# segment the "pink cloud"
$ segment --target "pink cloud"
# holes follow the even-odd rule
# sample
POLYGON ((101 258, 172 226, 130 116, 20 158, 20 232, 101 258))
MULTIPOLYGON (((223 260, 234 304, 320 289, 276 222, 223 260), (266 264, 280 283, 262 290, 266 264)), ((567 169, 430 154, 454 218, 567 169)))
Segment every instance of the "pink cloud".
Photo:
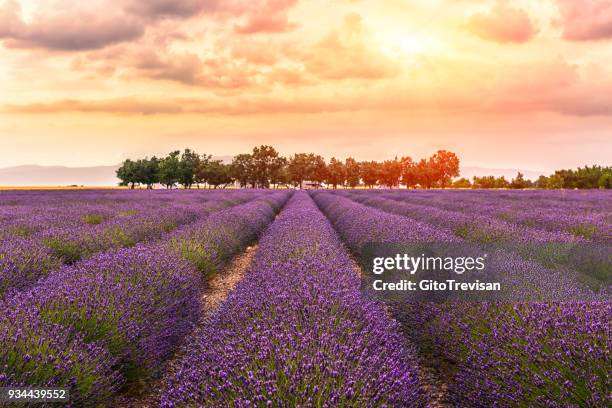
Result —
POLYGON ((243 24, 239 24, 235 25, 234 29, 236 33, 241 34, 268 33, 278 33, 291 31, 297 27, 297 24, 290 22, 286 15, 278 15, 280 16, 260 17, 250 17, 247 22, 243 24))
POLYGON ((138 38, 144 33, 144 28, 139 22, 132 18, 123 18, 115 16, 96 15, 87 13, 80 13, 76 16, 61 15, 39 22, 27 25, 19 21, 15 23, 15 28, 0 32, 0 39, 4 39, 7 46, 11 48, 28 48, 35 47, 53 50, 74 51, 97 49, 113 44, 138 38))
POLYGON ((563 38, 570 41, 580 41, 612 39, 612 0, 558 0, 558 3, 561 15, 561 24, 563 28, 563 38))
POLYGON ((535 36, 537 31, 532 24, 527 13, 523 10, 506 7, 502 3, 498 3, 498 5, 488 13, 481 13, 471 16, 467 25, 468 29, 474 34, 484 39, 501 43, 523 43, 528 41, 535 36))
POLYGON ((196 15, 205 10, 214 10, 217 0, 121 0, 113 7, 106 7, 102 4, 94 2, 76 2, 68 8, 58 8, 47 2, 40 2, 31 21, 26 23, 22 18, 21 8, 17 0, 9 0, 0 5, 0 40, 4 40, 6 46, 16 48, 39 48, 64 51, 78 51, 99 49, 110 45, 137 39, 143 35, 148 25, 153 24, 156 20, 171 18, 186 18, 196 15))
POLYGON ((234 26, 234 31, 239 34, 270 33, 277 33, 291 31, 297 27, 297 24, 289 21, 288 11, 297 4, 298 0, 268 0, 258 6, 258 2, 254 2, 244 11, 246 15, 245 21, 234 26))

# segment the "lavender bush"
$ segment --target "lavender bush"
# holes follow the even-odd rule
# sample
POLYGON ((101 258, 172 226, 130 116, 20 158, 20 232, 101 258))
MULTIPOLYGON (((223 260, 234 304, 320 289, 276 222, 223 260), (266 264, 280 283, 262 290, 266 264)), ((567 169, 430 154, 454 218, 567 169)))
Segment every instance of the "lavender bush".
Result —
MULTIPOLYGON (((53 270, 57 270, 62 263, 71 264, 102 251, 133 246, 140 242, 152 242, 178 227, 192 223, 217 211, 245 202, 258 196, 251 193, 238 193, 214 194, 215 199, 202 201, 201 194, 188 194, 186 200, 177 192, 177 202, 172 205, 163 199, 155 208, 148 204, 131 204, 129 212, 115 214, 113 219, 98 223, 81 222, 77 224, 71 223, 61 226, 50 227, 28 238, 11 237, 0 241, 0 296, 9 289, 20 290, 26 289, 53 270)), ((34 230, 38 219, 32 219, 29 224, 34 230)))
MULTIPOLYGON (((244 245, 248 238, 252 239, 256 228, 263 229, 273 216, 272 206, 278 208, 287 197, 288 193, 279 193, 243 205, 223 210, 211 220, 205 219, 198 223, 173 232, 158 243, 137 245, 133 248, 121 249, 100 253, 85 261, 61 269, 51 274, 29 291, 13 294, 0 303, 0 315, 11 317, 0 320, 0 384, 46 385, 53 384, 69 387, 81 405, 94 405, 107 401, 118 389, 142 380, 156 372, 173 348, 191 329, 198 316, 201 274, 193 263, 171 244, 183 236, 201 240, 202 248, 211 248, 213 243, 225 239, 225 225, 240 218, 262 216, 264 220, 248 220, 251 228, 235 229, 236 239, 233 244, 244 245)), ((208 257, 220 265, 229 252, 240 248, 228 246, 208 257)))
POLYGON ((297 193, 263 237, 252 268, 214 316, 210 325, 191 339, 178 372, 168 381, 169 386, 160 392, 159 403, 163 407, 184 406, 233 406, 237 407, 258 406, 420 406, 420 397, 411 350, 397 333, 397 327, 379 304, 363 300, 359 292, 359 278, 348 256, 330 225, 305 193, 297 193))
MULTIPOLYGON (((497 406, 502 407, 531 406, 556 407, 577 407, 606 406, 612 403, 610 391, 611 385, 609 374, 611 341, 609 323, 612 317, 612 311, 607 294, 598 295, 580 288, 571 275, 562 275, 563 270, 548 270, 541 265, 502 250, 491 254, 489 267, 502 273, 498 277, 512 287, 511 295, 524 301, 517 303, 458 303, 436 304, 428 303, 392 305, 394 316, 403 323, 425 357, 446 368, 454 401, 458 406, 481 407, 497 406), (557 298, 577 300, 565 302, 532 302, 547 295, 557 298)), ((346 217, 347 221, 334 223, 349 246, 358 253, 365 238, 387 236, 389 225, 377 225, 371 221, 365 233, 352 225, 360 225, 379 210, 354 212, 355 202, 329 198, 329 194, 317 193, 315 199, 332 220, 346 217), (358 218, 352 223, 348 222, 349 213, 358 218)), ((414 212, 404 212, 413 216, 395 224, 410 230, 415 218, 428 220, 452 230, 455 221, 449 220, 451 212, 423 206, 409 206, 402 203, 371 197, 364 193, 340 193, 349 196, 361 195, 361 200, 395 213, 409 209, 414 212)), ((411 235, 410 231, 391 235, 402 238, 411 235)))

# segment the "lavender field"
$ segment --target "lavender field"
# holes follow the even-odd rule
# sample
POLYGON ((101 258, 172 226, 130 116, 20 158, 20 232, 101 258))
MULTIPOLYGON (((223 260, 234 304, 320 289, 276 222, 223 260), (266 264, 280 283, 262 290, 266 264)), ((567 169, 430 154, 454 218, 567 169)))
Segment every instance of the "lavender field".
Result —
POLYGON ((71 407, 612 407, 611 355, 612 287, 612 194, 605 191, 357 190, 244 190, 166 190, 0 191, 0 387, 64 387, 69 389, 71 407), (364 256, 370 243, 400 244, 429 242, 464 243, 491 254, 488 262, 514 301, 388 302, 370 297, 362 288, 368 265, 364 256), (215 293, 215 282, 229 276, 233 282, 226 295, 215 293), (234 261, 249 252, 253 253, 240 274, 234 261), (206 298, 221 295, 220 305, 212 307, 206 298))

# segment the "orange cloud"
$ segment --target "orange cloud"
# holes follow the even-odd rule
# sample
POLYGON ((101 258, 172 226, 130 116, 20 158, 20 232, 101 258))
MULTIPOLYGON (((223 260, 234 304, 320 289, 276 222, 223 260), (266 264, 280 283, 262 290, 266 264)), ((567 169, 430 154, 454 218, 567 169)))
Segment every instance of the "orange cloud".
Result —
POLYGON ((397 74, 398 68, 395 63, 383 55, 372 45, 368 43, 368 35, 363 25, 361 15, 354 13, 346 15, 341 30, 333 31, 310 49, 304 59, 304 65, 308 71, 320 78, 329 79, 346 79, 353 78, 376 79, 391 77, 397 74))
POLYGON ((249 12, 244 23, 234 25, 234 31, 239 34, 272 33, 279 33, 291 31, 297 27, 296 23, 290 22, 287 14, 289 10, 297 4, 298 0, 267 0, 264 4, 249 12))
POLYGON ((468 29, 474 34, 484 39, 501 43, 523 43, 529 41, 537 32, 533 26, 526 12, 522 10, 508 7, 499 2, 489 13, 481 13, 471 16, 467 25, 468 29))
MULTIPOLYGON (((530 112, 555 112, 573 116, 599 116, 612 115, 612 82, 603 80, 600 76, 580 75, 578 68, 560 59, 554 59, 509 65, 493 69, 490 65, 475 66, 471 65, 463 67, 460 62, 450 60, 430 61, 432 65, 445 66, 434 73, 440 78, 433 83, 421 84, 402 78, 378 86, 358 87, 348 87, 343 91, 313 92, 305 91, 296 96, 246 94, 229 98, 222 94, 212 98, 124 98, 101 100, 62 100, 46 103, 13 104, 5 106, 5 111, 10 113, 41 114, 64 112, 99 113, 132 115, 175 114, 224 115, 307 114, 329 112, 373 111, 388 112, 423 113, 441 115, 469 114, 474 113, 507 115, 530 112)), ((304 72, 294 71, 286 72, 279 68, 269 74, 269 80, 294 85, 308 85, 304 72)), ((197 76, 197 81, 207 81, 206 86, 234 86, 242 90, 249 84, 233 83, 220 84, 221 77, 205 79, 197 76)), ((224 62, 198 61, 197 66, 201 65, 225 73, 224 62)), ((157 72, 156 61, 146 63, 151 72, 157 72)), ((242 79, 250 77, 237 75, 242 79)))
POLYGON ((268 33, 278 33, 290 31, 296 28, 297 24, 289 22, 287 15, 279 15, 281 16, 259 17, 252 17, 244 24, 239 24, 235 25, 234 29, 236 33, 241 34, 268 33))
POLYGON ((570 41, 584 41, 593 40, 612 39, 612 0, 557 0, 561 15, 561 23, 563 27, 563 38, 570 41))

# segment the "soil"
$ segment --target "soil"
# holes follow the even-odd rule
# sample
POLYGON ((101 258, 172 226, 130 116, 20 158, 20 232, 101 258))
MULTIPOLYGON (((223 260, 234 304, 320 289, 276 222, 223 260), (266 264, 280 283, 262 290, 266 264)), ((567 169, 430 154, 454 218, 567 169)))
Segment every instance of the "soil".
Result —
MULTIPOLYGON (((436 367, 432 366, 431 361, 417 352, 417 362, 419 367, 418 372, 419 384, 426 401, 427 408, 452 408, 455 406, 451 401, 448 390, 448 386, 443 379, 444 377, 436 367)), ((353 269, 360 278, 363 277, 363 270, 351 252, 347 250, 349 253, 353 262, 353 269)), ((406 327, 400 323, 404 335, 407 339, 407 343, 412 343, 410 334, 405 332, 406 327)), ((388 315, 393 318, 393 314, 389 307, 384 305, 388 315)), ((414 348, 413 344, 409 344, 410 348, 414 348)))
MULTIPOLYGON (((195 336, 206 327, 209 320, 236 285, 240 282, 251 265, 258 246, 253 244, 240 254, 236 256, 224 267, 222 271, 209 280, 203 288, 201 295, 201 308, 200 317, 193 332, 187 338, 195 336)), ((142 391, 136 395, 123 398, 116 406, 120 408, 152 408, 156 406, 155 399, 160 389, 165 387, 167 379, 172 377, 178 368, 183 356, 186 351, 184 346, 189 342, 185 341, 182 347, 178 348, 175 354, 166 362, 166 366, 160 377, 153 380, 142 391)))

